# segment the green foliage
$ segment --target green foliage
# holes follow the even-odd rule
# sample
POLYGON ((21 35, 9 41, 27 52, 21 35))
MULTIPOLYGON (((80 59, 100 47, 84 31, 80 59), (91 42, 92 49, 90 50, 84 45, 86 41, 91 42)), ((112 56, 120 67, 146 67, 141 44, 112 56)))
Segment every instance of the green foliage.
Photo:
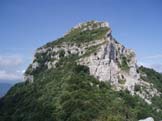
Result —
MULTIPOLYGON (((139 68, 139 72, 141 73, 141 78, 146 81, 153 84, 153 85, 158 91, 162 93, 162 74, 159 73, 152 69, 150 69, 142 66, 139 68)), ((160 113, 162 110, 162 104, 161 106, 162 99, 162 95, 160 96, 156 96, 152 98, 152 103, 156 110, 157 111, 158 109, 160 113)), ((157 115, 159 115, 158 113, 157 115)))
POLYGON ((125 84, 126 80, 124 79, 120 80, 119 81, 120 84, 125 84))
POLYGON ((45 46, 49 47, 53 46, 52 47, 57 45, 57 46, 64 42, 71 43, 71 44, 75 43, 79 45, 82 43, 89 42, 94 40, 98 40, 104 38, 109 29, 110 28, 104 27, 102 28, 100 28, 91 30, 81 31, 81 29, 75 29, 68 34, 61 38, 57 40, 46 44, 45 46))
POLYGON ((105 42, 103 42, 103 43, 89 47, 90 48, 85 48, 87 49, 85 54, 84 54, 80 57, 84 57, 88 56, 93 53, 94 54, 95 54, 97 50, 98 50, 101 45, 105 44, 105 42))
POLYGON ((89 68, 86 66, 82 65, 78 65, 74 68, 74 72, 79 73, 85 73, 89 74, 89 68))
POLYGON ((156 108, 162 110, 162 103, 161 105, 162 101, 162 94, 160 97, 158 96, 153 97, 152 100, 153 103, 156 108))
POLYGON ((61 50, 57 53, 59 53, 59 57, 61 58, 64 57, 65 53, 65 51, 63 50, 61 50))
POLYGON ((141 91, 141 86, 136 84, 134 88, 135 91, 141 91))
POLYGON ((45 62, 45 61, 49 60, 49 55, 48 57, 47 53, 37 53, 35 54, 35 58, 34 62, 39 62, 37 63, 44 64, 45 62))
POLYGON ((150 83, 154 84, 154 85, 158 90, 158 91, 162 92, 162 74, 159 73, 152 69, 146 68, 142 66, 139 68, 140 73, 144 76, 141 76, 142 79, 150 83))
POLYGON ((3 119, 3 121, 48 121, 90 121, 94 120, 99 121, 127 121, 125 120, 133 121, 150 116, 152 116, 156 119, 162 118, 160 115, 161 112, 157 113, 151 106, 146 104, 143 100, 136 96, 132 96, 127 92, 116 92, 111 89, 109 84, 97 80, 92 76, 89 75, 89 68, 85 66, 76 64, 75 59, 79 57, 76 55, 72 55, 69 57, 64 57, 61 59, 62 65, 55 69, 40 71, 35 77, 34 84, 24 83, 16 84, 7 94, 4 98, 0 100, 0 119, 3 119))
POLYGON ((122 56, 121 59, 121 64, 118 66, 120 66, 122 70, 127 71, 129 70, 128 61, 126 57, 124 56, 122 56))
POLYGON ((81 32, 83 31, 74 31, 69 34, 65 36, 66 39, 70 41, 79 42, 84 43, 82 42, 87 42, 100 39, 104 37, 105 36, 107 31, 108 31, 108 28, 104 27, 106 28, 101 28, 92 30, 88 30, 81 32))
POLYGON ((81 57, 85 57, 88 56, 93 53, 94 53, 99 49, 97 48, 101 45, 94 45, 96 46, 92 46, 88 48, 87 47, 86 53, 81 57))

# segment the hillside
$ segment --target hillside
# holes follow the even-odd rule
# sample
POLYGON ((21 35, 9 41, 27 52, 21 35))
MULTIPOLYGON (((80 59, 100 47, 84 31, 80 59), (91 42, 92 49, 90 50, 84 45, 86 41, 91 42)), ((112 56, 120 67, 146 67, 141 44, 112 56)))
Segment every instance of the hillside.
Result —
POLYGON ((162 109, 161 105, 162 97, 161 93, 162 81, 162 75, 153 70, 142 67, 138 68, 134 51, 126 48, 114 39, 111 33, 111 29, 108 23, 104 22, 91 21, 75 26, 62 37, 43 46, 37 49, 32 63, 25 72, 25 82, 19 83, 12 87, 8 93, 4 97, 0 99, 0 120, 5 121, 137 121, 149 117, 153 117, 155 121, 162 119, 162 109))

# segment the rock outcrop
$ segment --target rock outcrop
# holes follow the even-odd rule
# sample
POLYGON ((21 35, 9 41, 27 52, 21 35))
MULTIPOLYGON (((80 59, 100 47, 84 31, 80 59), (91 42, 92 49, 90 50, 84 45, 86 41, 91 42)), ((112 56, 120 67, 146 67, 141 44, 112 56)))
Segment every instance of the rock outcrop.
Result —
POLYGON ((46 68, 47 69, 51 69, 57 67, 59 62, 62 57, 67 57, 71 55, 78 55, 77 63, 79 64, 88 66, 90 70, 90 74, 97 78, 99 80, 108 82, 112 85, 115 90, 126 90, 130 91, 132 95, 137 94, 147 102, 151 105, 151 98, 155 96, 155 95, 159 95, 158 91, 153 87, 153 85, 144 81, 140 77, 140 72, 139 74, 138 69, 135 52, 131 49, 128 49, 118 42, 113 38, 111 29, 108 23, 104 22, 90 21, 76 26, 66 33, 63 38, 61 38, 56 41, 47 44, 37 49, 36 53, 34 57, 33 63, 30 65, 25 74, 25 80, 34 83, 34 73, 38 70, 46 68), (141 88, 145 86, 147 88, 141 88))
POLYGON ((138 121, 153 121, 155 120, 151 117, 148 117, 148 118, 140 120, 138 121))
POLYGON ((105 42, 104 44, 100 46, 96 52, 91 54, 90 56, 83 58, 80 59, 80 64, 87 65, 90 69, 90 73, 96 77, 98 79, 102 81, 107 81, 109 82, 117 88, 117 90, 123 89, 127 89, 133 93, 135 83, 139 83, 140 79, 139 73, 137 73, 137 66, 136 62, 135 53, 130 49, 125 48, 124 46, 120 44, 113 38, 112 39, 111 33, 108 33, 105 38, 104 40, 105 42))

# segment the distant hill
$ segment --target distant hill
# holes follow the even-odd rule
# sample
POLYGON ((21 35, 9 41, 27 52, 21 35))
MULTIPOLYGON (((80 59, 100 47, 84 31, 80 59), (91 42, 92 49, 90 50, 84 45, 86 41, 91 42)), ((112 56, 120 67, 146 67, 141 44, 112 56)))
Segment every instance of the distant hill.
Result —
POLYGON ((0 97, 4 96, 9 89, 11 88, 12 84, 4 83, 0 83, 0 97))

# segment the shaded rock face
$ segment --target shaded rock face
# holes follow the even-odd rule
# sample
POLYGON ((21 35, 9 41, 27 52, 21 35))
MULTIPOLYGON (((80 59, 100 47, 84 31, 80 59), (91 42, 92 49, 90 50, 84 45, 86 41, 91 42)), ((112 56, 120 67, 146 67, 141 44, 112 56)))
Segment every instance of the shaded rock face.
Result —
MULTIPOLYGON (((110 47, 109 60, 110 60, 109 63, 110 63, 112 59, 115 63, 116 62, 115 59, 116 61, 115 55, 116 55, 115 51, 116 53, 115 48, 111 42, 110 47)), ((108 50, 108 48, 105 49, 108 50)), ((105 54, 107 54, 106 52, 105 54)))
POLYGON ((83 23, 72 28, 69 32, 64 35, 64 41, 60 40, 57 41, 52 44, 51 43, 43 46, 37 49, 34 58, 33 62, 26 71, 24 79, 32 84, 34 81, 34 74, 38 70, 45 69, 49 69, 56 68, 58 63, 62 57, 65 57, 71 55, 77 55, 79 58, 75 61, 79 64, 89 66, 90 74, 97 78, 98 80, 108 82, 112 85, 115 90, 126 90, 130 91, 132 95, 137 94, 147 102, 150 104, 150 99, 156 95, 159 96, 158 91, 154 88, 152 88, 152 84, 148 83, 144 81, 140 78, 140 73, 136 70, 138 70, 135 52, 131 49, 128 49, 114 39, 111 33, 111 29, 107 22, 102 22, 93 21, 89 22, 83 23), (92 38, 93 40, 88 40, 90 41, 85 40, 82 42, 83 37, 83 33, 86 34, 87 39, 92 38), (136 85, 146 87, 142 90, 135 90, 136 85), (79 41, 75 40, 76 36, 73 35, 81 36, 79 41), (103 29, 107 31, 103 34, 99 31, 103 29), (100 38, 97 36, 94 38, 92 37, 99 33, 100 38), (70 37, 72 41, 67 41, 70 37))

